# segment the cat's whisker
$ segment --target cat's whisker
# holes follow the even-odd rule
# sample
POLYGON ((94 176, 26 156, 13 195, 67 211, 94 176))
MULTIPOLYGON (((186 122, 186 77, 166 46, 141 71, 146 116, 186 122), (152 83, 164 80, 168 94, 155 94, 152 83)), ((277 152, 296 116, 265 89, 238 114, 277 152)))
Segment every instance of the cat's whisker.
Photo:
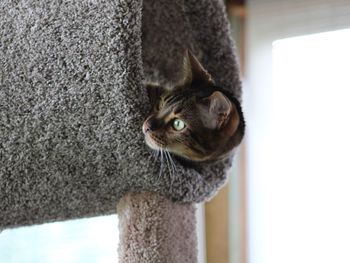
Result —
POLYGON ((151 154, 149 155, 147 163, 147 164, 149 168, 150 164, 151 159, 154 159, 155 157, 155 151, 153 150, 151 150, 151 154))
POLYGON ((172 170, 170 164, 170 162, 168 156, 168 151, 166 150, 164 150, 164 153, 167 166, 170 176, 170 180, 172 185, 172 179, 173 175, 172 174, 172 170))
POLYGON ((169 151, 166 150, 166 154, 169 161, 170 167, 171 168, 173 172, 175 172, 174 169, 173 165, 169 151))
POLYGON ((177 170, 176 164, 175 163, 170 153, 171 152, 168 152, 169 158, 171 162, 175 172, 178 173, 177 170))
POLYGON ((162 175, 163 165, 163 150, 161 149, 157 152, 159 153, 160 151, 160 162, 161 162, 159 174, 158 179, 159 182, 159 178, 160 179, 162 175))
POLYGON ((153 163, 157 161, 158 153, 157 155, 157 150, 153 150, 152 148, 151 153, 148 159, 148 160, 147 164, 149 168, 150 164, 150 162, 153 161, 153 163))
POLYGON ((148 158, 147 165, 148 168, 150 166, 150 162, 152 158, 152 156, 151 154, 148 158))
POLYGON ((176 175, 177 171, 176 167, 169 151, 166 151, 167 158, 169 161, 170 167, 170 171, 171 179, 170 177, 171 182, 171 186, 172 185, 176 175))
POLYGON ((152 150, 152 156, 155 162, 156 160, 157 162, 159 151, 159 150, 152 150))

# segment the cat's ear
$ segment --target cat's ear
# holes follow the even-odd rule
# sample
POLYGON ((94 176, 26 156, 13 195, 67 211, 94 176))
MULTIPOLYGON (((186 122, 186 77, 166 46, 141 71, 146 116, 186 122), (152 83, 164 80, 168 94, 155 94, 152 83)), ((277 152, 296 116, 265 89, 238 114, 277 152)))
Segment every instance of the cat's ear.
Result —
POLYGON ((166 90, 162 87, 156 84, 147 84, 145 85, 149 99, 152 109, 153 109, 158 105, 160 98, 165 91, 166 90))
POLYGON ((207 116, 207 121, 206 123, 209 128, 219 130, 224 129, 225 133, 229 135, 233 135, 237 128, 239 123, 239 117, 235 106, 222 92, 216 91, 212 95, 207 98, 208 102, 208 110, 209 114, 207 116))
POLYGON ((194 83, 201 84, 209 84, 213 83, 212 77, 211 76, 205 69, 195 56, 188 50, 186 50, 184 60, 183 70, 184 78, 184 84, 190 84, 194 83))

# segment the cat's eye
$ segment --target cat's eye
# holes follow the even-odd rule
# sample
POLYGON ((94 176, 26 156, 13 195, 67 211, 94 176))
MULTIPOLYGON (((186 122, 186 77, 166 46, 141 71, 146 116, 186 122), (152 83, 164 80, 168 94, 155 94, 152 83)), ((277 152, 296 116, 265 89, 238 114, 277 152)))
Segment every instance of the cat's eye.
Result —
POLYGON ((173 125, 173 127, 176 131, 180 131, 184 129, 186 126, 184 122, 185 121, 183 121, 180 119, 174 119, 173 123, 172 127, 173 125))

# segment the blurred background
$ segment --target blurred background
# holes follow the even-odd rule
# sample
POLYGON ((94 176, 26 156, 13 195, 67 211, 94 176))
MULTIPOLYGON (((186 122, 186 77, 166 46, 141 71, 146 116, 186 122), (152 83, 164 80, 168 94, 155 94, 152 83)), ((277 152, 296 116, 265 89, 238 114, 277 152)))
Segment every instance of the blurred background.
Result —
MULTIPOLYGON (((211 202, 198 206, 199 263, 311 263, 350 263, 350 0, 226 0, 227 10, 240 59, 244 89, 244 110, 247 122, 247 134, 231 173, 229 182, 211 202)), ((117 215, 48 224, 3 231, 0 235, 0 263, 62 263, 117 262, 118 226, 117 215)))

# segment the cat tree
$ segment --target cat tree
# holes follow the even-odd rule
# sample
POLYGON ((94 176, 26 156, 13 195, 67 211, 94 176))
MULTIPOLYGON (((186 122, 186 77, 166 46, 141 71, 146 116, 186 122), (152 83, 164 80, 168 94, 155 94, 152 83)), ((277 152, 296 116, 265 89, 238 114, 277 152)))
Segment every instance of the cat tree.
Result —
POLYGON ((165 0, 161 1, 121 0, 117 1, 97 0, 80 1, 58 0, 44 1, 36 0, 0 1, 0 228, 8 228, 54 221, 114 213, 117 202, 121 228, 121 262, 196 262, 195 220, 193 203, 203 201, 213 196, 226 181, 226 172, 231 164, 230 160, 203 165, 198 169, 187 168, 177 164, 176 175, 172 175, 166 168, 159 177, 160 163, 151 160, 151 155, 144 142, 141 127, 150 106, 142 84, 144 80, 162 83, 175 83, 180 77, 184 49, 192 50, 220 85, 240 99, 241 87, 234 51, 222 0, 165 0))

